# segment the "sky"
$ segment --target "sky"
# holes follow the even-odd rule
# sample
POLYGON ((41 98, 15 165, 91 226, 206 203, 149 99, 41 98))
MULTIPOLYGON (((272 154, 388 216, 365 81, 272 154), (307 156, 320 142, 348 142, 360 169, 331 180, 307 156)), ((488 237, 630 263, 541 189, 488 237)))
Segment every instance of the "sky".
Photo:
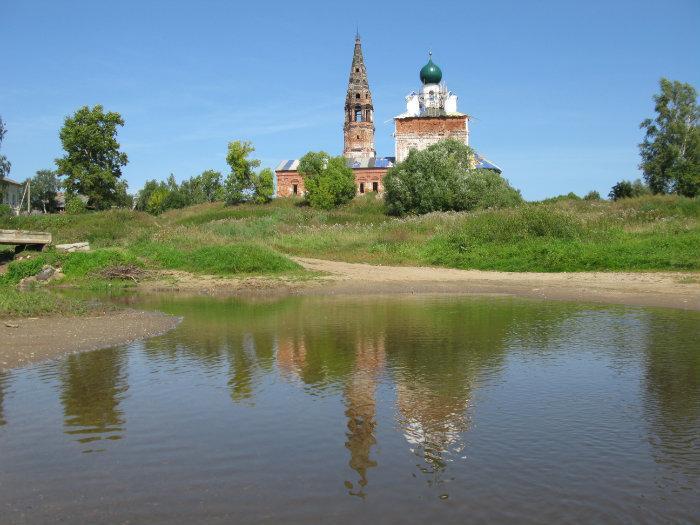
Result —
POLYGON ((617 180, 640 178, 638 144, 644 138, 638 123, 654 114, 652 97, 662 76, 700 86, 700 0, 482 1, 320 1, 270 2, 121 0, 117 2, 0 0, 1 61, 0 66, 0 114, 8 130, 1 150, 13 164, 10 178, 22 181, 40 169, 51 168, 62 152, 58 134, 65 118, 82 106, 99 104, 122 115, 126 123, 117 137, 130 160, 123 173, 133 193, 148 179, 164 179, 171 173, 180 181, 212 168, 227 173, 225 157, 229 140, 252 140, 263 167, 275 167, 279 160, 297 158, 311 150, 342 154, 343 107, 357 27, 360 32, 375 112, 377 154, 394 155, 393 117, 405 111, 405 96, 420 86, 418 73, 431 49, 448 88, 459 96, 459 110, 472 116, 469 145, 503 169, 503 175, 529 199, 539 199, 572 191, 582 195, 593 189, 605 195, 617 180))

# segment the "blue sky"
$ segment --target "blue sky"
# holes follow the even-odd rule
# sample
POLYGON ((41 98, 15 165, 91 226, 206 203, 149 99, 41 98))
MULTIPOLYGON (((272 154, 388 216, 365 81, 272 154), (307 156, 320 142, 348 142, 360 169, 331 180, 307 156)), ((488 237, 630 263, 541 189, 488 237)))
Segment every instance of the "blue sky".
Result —
POLYGON ((122 114, 126 122, 118 137, 131 162, 123 171, 132 192, 138 190, 147 178, 165 179, 172 172, 179 181, 211 168, 226 172, 225 155, 228 140, 251 139, 264 166, 274 167, 280 159, 298 157, 310 149, 341 153, 343 106, 356 29, 358 23, 375 107, 377 152, 393 156, 393 116, 405 111, 405 94, 419 87, 418 72, 431 48, 448 87, 459 96, 459 110, 472 115, 470 144, 504 169, 504 175, 530 200, 572 191, 582 194, 594 188, 604 194, 618 179, 638 177, 639 122, 653 113, 652 99, 661 76, 700 85, 700 4, 699 0, 517 1, 369 2, 358 0, 340 2, 126 1, 115 2, 0 0, 0 31, 3 49, 0 73, 0 114, 9 130, 2 148, 14 166, 10 178, 24 180, 37 170, 53 166, 53 159, 62 154, 58 134, 64 118, 83 105, 99 104, 122 114))

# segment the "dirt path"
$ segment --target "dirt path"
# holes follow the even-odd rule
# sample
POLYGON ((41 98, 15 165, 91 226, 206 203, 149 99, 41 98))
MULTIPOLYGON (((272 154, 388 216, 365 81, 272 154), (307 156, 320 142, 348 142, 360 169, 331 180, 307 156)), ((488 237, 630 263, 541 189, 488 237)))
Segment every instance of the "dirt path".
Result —
POLYGON ((307 292, 334 293, 459 293, 515 295, 548 299, 669 307, 700 310, 700 273, 625 273, 603 272, 579 273, 516 273, 450 269, 429 267, 403 267, 381 266, 304 258, 295 258, 304 268, 328 274, 322 281, 325 285, 308 287, 307 292))
POLYGON ((159 335, 173 329, 179 322, 180 318, 158 313, 129 310, 114 310, 90 316, 80 317, 57 317, 35 318, 13 320, 9 319, 0 320, 0 370, 12 368, 72 353, 109 347, 159 335))

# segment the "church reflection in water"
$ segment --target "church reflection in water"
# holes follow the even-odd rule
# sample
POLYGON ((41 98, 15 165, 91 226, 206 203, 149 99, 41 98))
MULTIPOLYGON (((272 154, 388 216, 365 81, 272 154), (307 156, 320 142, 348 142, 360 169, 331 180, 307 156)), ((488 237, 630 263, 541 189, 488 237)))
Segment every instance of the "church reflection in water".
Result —
MULTIPOLYGON (((341 478, 349 495, 365 497, 378 464, 379 430, 386 436, 397 429, 406 448, 418 458, 416 474, 431 486, 443 482, 451 462, 466 456, 474 393, 481 383, 500 375, 506 356, 515 343, 534 352, 560 350, 554 339, 571 338, 564 321, 578 316, 579 307, 546 308, 512 302, 435 300, 293 298, 267 302, 217 301, 206 298, 152 303, 156 308, 185 317, 178 330, 143 343, 145 361, 198 367, 227 378, 229 396, 235 404, 252 405, 257 393, 276 376, 308 393, 340 395, 348 471, 341 478)), ((650 335, 638 344, 647 347, 634 359, 642 359, 645 370, 645 419, 658 463, 688 465, 677 458, 694 446, 692 437, 700 428, 700 358, 686 350, 698 328, 668 324, 662 318, 639 319, 650 335)), ((97 446, 94 441, 119 439, 125 434, 126 416, 121 406, 127 391, 126 355, 122 348, 69 356, 60 366, 60 398, 63 406, 65 432, 93 451, 97 446)), ((0 425, 4 425, 3 397, 8 378, 0 374, 0 425)), ((684 474, 696 478, 700 473, 693 470, 684 474)))

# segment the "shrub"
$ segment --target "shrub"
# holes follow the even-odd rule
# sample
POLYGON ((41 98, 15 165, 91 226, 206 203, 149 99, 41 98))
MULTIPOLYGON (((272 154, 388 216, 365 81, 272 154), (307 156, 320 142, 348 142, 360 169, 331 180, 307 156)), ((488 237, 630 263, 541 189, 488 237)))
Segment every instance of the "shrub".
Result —
POLYGON ((66 203, 65 208, 66 213, 73 215, 77 215, 85 213, 87 209, 86 205, 83 200, 76 196, 69 198, 66 203))
POLYGON ((6 204, 0 204, 0 220, 12 218, 13 214, 12 210, 10 206, 6 204))
POLYGON ((412 150, 405 161, 390 169, 384 180, 387 213, 394 215, 401 215, 409 213, 423 214, 435 211, 464 211, 479 208, 512 206, 523 202, 520 193, 509 185, 497 172, 474 169, 474 154, 472 149, 456 140, 451 139, 439 142, 422 151, 412 150))
POLYGON ((651 194, 650 189, 640 180, 638 179, 633 182, 625 180, 619 182, 614 185, 610 191, 609 196, 612 200, 616 201, 623 198, 631 198, 651 194))
POLYGON ((354 198, 356 191, 354 176, 352 171, 347 165, 344 157, 330 157, 326 152, 309 152, 300 159, 298 170, 303 177, 306 190, 306 199, 312 207, 328 210, 349 202, 354 198))
POLYGON ((602 200, 602 199, 598 191, 592 190, 585 195, 583 199, 589 201, 598 201, 602 200))

